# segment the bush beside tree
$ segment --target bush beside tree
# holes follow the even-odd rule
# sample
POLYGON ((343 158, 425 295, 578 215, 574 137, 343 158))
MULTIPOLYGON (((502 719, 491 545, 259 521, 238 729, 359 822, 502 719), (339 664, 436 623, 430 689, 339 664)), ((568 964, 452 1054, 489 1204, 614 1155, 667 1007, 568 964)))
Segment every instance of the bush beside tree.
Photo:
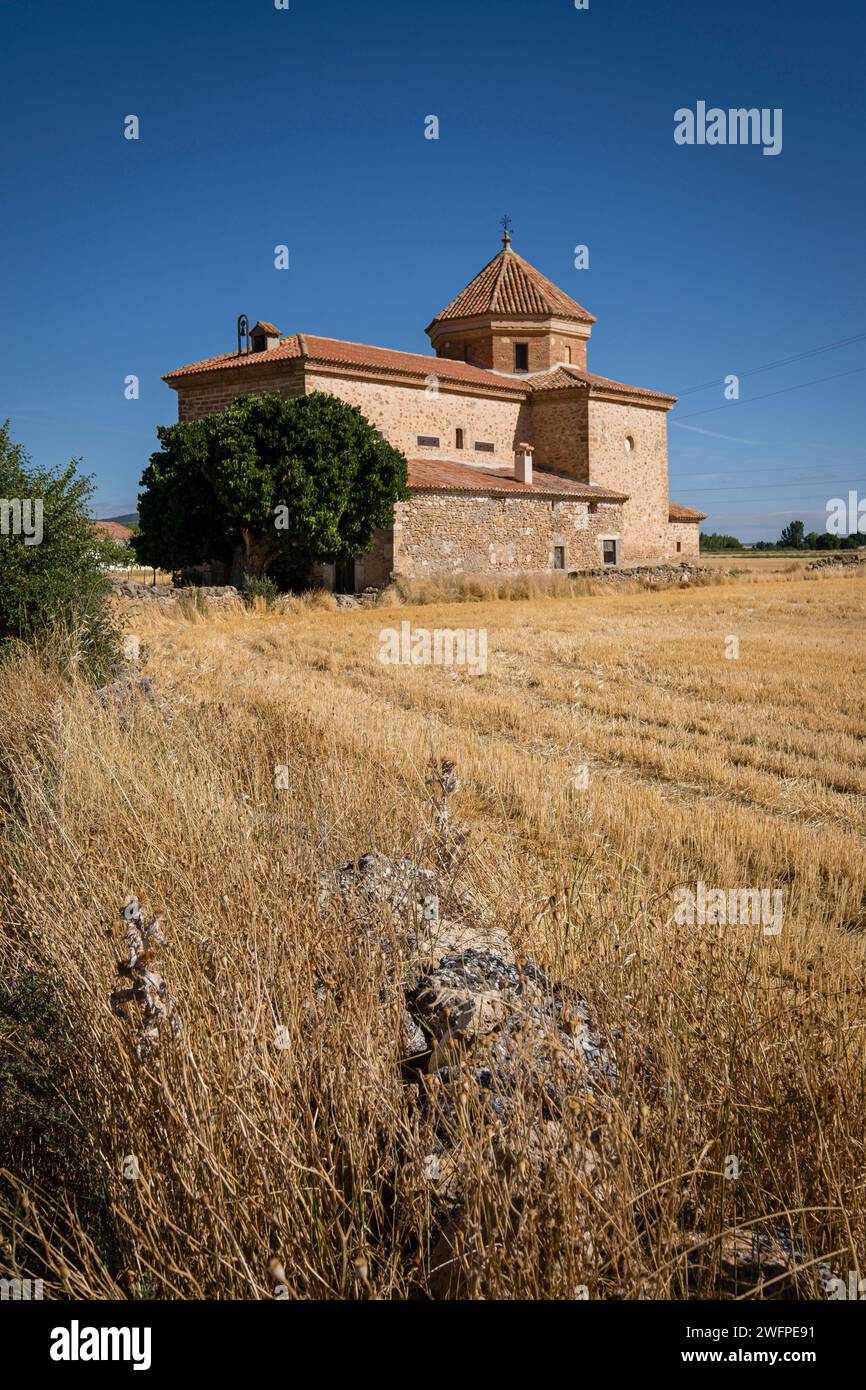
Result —
POLYGON ((98 565, 89 506, 93 491, 92 480, 79 472, 77 459, 54 471, 35 467, 23 446, 12 439, 8 420, 0 426, 0 498, 8 504, 29 502, 35 513, 35 503, 42 502, 41 540, 27 545, 25 535, 13 534, 12 515, 7 506, 5 534, 0 534, 0 649, 16 639, 48 648, 53 640, 62 637, 64 651, 82 673, 98 681, 113 672, 119 661, 119 638, 111 615, 109 582, 98 565))

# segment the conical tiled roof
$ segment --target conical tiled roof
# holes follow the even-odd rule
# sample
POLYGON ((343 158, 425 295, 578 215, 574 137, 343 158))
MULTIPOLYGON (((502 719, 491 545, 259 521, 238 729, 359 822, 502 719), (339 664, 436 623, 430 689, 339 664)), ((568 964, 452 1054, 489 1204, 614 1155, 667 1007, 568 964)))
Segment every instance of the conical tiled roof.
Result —
POLYGON ((512 249, 508 244, 433 321, 460 319, 482 315, 501 315, 514 314, 546 317, 551 315, 593 323, 596 318, 567 295, 512 249))

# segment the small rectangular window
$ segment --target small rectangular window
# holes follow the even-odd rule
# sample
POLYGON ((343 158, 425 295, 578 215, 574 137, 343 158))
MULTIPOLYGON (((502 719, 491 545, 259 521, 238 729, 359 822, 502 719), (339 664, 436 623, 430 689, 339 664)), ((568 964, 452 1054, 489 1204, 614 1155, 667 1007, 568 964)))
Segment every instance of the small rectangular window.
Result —
POLYGON ((603 543, 603 563, 613 565, 617 564, 617 542, 614 540, 605 540, 603 543))
POLYGON ((681 544, 682 543, 678 541, 676 544, 676 549, 677 553, 680 553, 682 548, 681 544))
POLYGON ((572 364, 573 360, 572 349, 569 345, 566 349, 566 359, 569 364, 572 364))
POLYGON ((553 552, 553 568, 556 570, 564 570, 565 566, 565 548, 562 546, 555 546, 553 552))
POLYGON ((419 435, 417 438, 417 443, 418 447, 429 448, 438 448, 440 445, 440 438, 433 436, 423 436, 419 435))
POLYGON ((455 447, 459 450, 465 449, 465 436, 464 431, 461 427, 456 429, 455 447))
POLYGON ((529 363, 529 348, 527 343, 515 343, 514 350, 515 372, 521 372, 528 371, 529 363))
POLYGON ((474 447, 477 452, 494 453, 495 451, 495 444, 491 442, 476 441, 474 447))

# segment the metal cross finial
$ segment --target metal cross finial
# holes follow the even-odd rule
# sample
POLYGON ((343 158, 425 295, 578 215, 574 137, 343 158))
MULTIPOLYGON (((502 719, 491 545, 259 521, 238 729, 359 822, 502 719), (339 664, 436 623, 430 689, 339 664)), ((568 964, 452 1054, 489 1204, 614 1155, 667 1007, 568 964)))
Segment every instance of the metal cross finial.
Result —
POLYGON ((501 225, 503 229, 503 247, 506 248, 511 244, 511 232, 513 228, 513 224, 510 217, 506 213, 501 220, 501 225))

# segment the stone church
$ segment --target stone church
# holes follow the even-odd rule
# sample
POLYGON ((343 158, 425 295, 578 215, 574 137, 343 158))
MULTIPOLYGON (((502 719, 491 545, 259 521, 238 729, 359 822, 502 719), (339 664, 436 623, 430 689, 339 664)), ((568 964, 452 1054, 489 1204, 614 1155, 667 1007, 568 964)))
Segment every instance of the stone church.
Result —
POLYGON ((410 499, 396 504, 393 526, 376 535, 372 551, 347 565, 324 567, 322 581, 346 593, 399 576, 540 574, 695 558, 702 513, 669 501, 666 419, 675 397, 606 378, 587 371, 587 346, 595 318, 518 254, 506 230, 501 251, 427 327, 435 357, 299 333, 285 335, 270 322, 259 321, 235 350, 167 373, 164 379, 178 394, 181 421, 221 410, 240 394, 275 392, 290 397, 315 391, 329 392, 352 404, 408 459, 410 499))

